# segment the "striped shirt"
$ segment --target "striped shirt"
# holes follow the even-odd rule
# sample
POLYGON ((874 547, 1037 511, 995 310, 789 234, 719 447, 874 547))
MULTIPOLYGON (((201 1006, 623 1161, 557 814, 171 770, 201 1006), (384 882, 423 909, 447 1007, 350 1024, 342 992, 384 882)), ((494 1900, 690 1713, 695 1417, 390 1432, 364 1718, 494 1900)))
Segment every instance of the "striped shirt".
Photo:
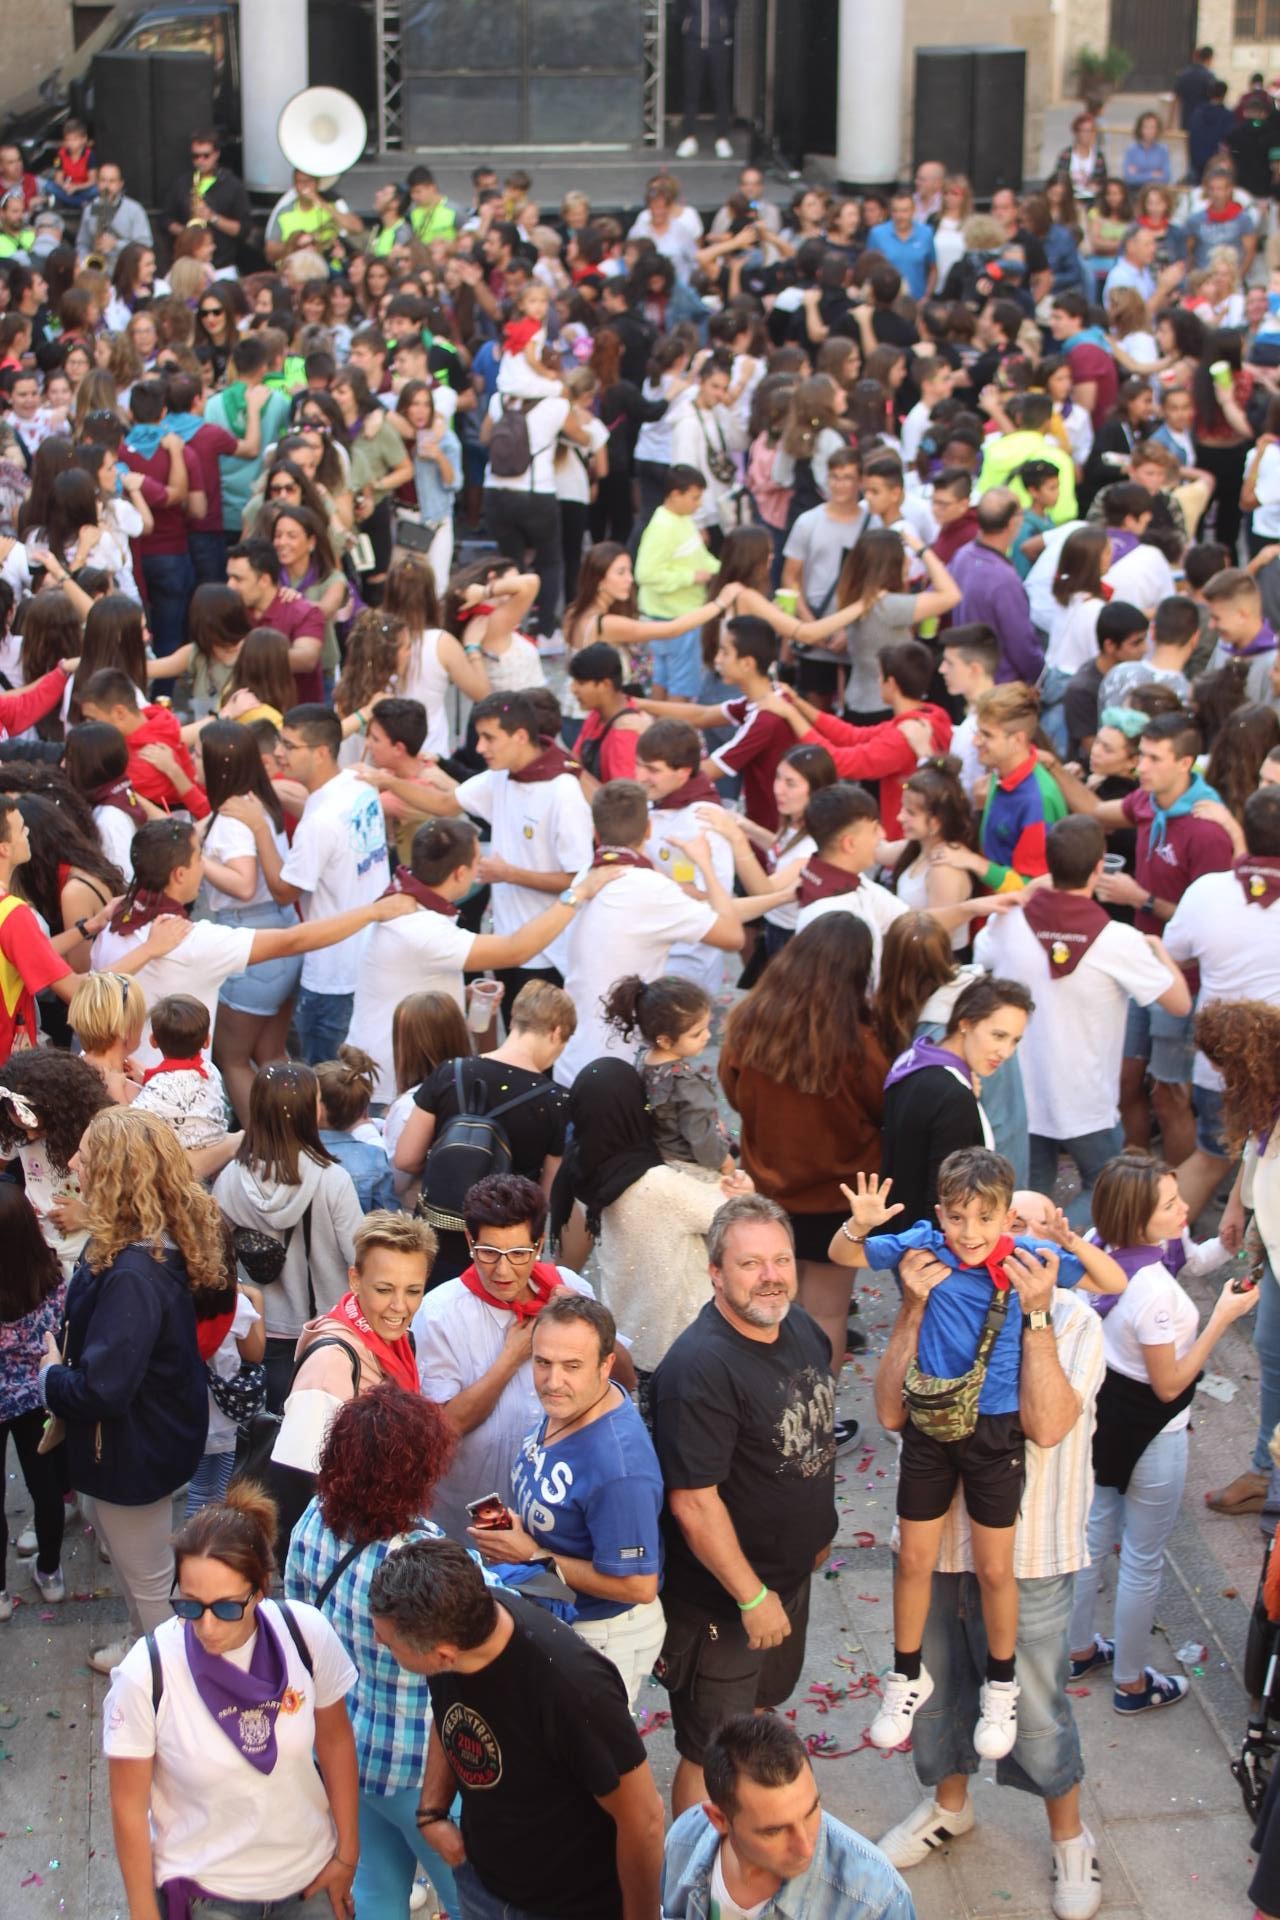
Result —
MULTIPOLYGON (((1092 1451, 1096 1398, 1105 1373, 1102 1319, 1085 1299, 1056 1288, 1051 1311, 1061 1370, 1082 1402, 1083 1413, 1063 1440, 1051 1449, 1026 1442, 1026 1483, 1014 1543, 1014 1575, 1019 1581, 1071 1575, 1090 1563, 1085 1533, 1094 1487, 1092 1451)), ((969 1522, 962 1491, 958 1491, 946 1518, 937 1565, 939 1572, 973 1571, 969 1522)))

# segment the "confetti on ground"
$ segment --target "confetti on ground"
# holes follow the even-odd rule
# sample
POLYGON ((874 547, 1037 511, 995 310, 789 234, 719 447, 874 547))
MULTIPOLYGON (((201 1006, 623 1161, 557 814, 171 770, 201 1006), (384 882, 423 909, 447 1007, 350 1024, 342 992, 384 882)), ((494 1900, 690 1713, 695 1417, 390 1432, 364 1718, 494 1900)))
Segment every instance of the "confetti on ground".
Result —
POLYGON ((42 1887, 44 1883, 43 1878, 38 1872, 33 1872, 20 1882, 20 1886, 24 1888, 33 1885, 42 1887))

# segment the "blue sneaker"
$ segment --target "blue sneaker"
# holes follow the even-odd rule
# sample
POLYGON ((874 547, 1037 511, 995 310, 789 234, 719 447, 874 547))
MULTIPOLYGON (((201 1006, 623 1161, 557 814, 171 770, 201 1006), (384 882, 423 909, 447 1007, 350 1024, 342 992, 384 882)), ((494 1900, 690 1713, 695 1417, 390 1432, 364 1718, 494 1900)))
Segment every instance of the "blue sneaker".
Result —
POLYGON ((1115 1642, 1094 1634, 1091 1652, 1082 1659, 1070 1658, 1070 1676, 1072 1680, 1077 1680, 1098 1669, 1112 1664, 1114 1660, 1115 1642))
POLYGON ((1114 1710, 1122 1714, 1135 1714, 1177 1703, 1185 1697, 1189 1689, 1189 1682, 1182 1676, 1168 1676, 1148 1667, 1144 1669, 1146 1684, 1140 1692, 1130 1693, 1117 1688, 1113 1695, 1114 1710))

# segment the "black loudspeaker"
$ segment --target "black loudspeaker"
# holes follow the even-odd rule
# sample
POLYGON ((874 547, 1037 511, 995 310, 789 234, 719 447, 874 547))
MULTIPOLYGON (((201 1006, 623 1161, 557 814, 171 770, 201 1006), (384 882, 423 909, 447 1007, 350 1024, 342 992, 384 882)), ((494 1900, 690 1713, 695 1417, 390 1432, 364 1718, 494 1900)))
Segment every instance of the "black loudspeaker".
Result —
MULTIPOLYGON (((767 27, 773 38, 773 101, 764 103, 763 114, 767 124, 768 106, 772 104, 772 135, 780 152, 797 167, 804 153, 833 154, 836 149, 836 124, 838 57, 838 0, 771 0, 767 27)), ((668 36, 668 66, 670 67, 672 41, 668 36)))
POLYGON ((190 143, 193 133, 214 127, 213 82, 213 60, 204 53, 165 53, 148 55, 151 68, 151 144, 157 181, 157 200, 161 200, 173 181, 191 170, 190 143))
POLYGON ((1021 187, 1026 75, 1026 52, 1006 47, 932 47, 916 49, 913 155, 916 166, 926 160, 940 160, 949 171, 967 174, 977 198, 986 199, 1000 186, 1021 187))
POLYGON ((159 182, 150 137, 152 95, 149 56, 120 51, 97 54, 92 67, 92 117, 95 156, 100 160, 116 161, 123 167, 128 195, 146 206, 155 206, 167 182, 159 182))

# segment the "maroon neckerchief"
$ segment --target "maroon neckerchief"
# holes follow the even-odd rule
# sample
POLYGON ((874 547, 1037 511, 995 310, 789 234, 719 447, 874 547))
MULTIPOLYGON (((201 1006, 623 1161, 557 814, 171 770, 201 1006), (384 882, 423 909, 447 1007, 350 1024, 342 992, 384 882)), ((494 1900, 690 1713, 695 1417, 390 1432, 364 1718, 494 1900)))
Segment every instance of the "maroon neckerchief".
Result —
POLYGON ((624 866, 654 870, 651 861, 643 854, 633 849, 614 846, 600 846, 595 850, 591 864, 593 868, 624 866))
POLYGON ((700 771, 691 775, 690 779, 683 785, 664 797, 653 799, 650 803, 652 811, 675 811, 694 804, 720 804, 721 797, 713 783, 705 774, 700 771))
POLYGON ((208 1074, 203 1062, 202 1055, 187 1058, 167 1058, 144 1072, 143 1081, 144 1086, 158 1075, 186 1071, 192 1071, 207 1080, 208 1074))
POLYGON ((1038 888, 1027 893, 1023 906, 1024 919, 1047 957, 1052 980, 1062 979, 1072 974, 1098 937, 1110 923, 1108 914, 1096 901, 1083 895, 1038 888))
POLYGON ((509 770, 509 779, 516 784, 531 784, 549 782, 563 774, 570 774, 576 777, 581 773, 581 764, 571 757, 559 743, 554 741, 544 742, 543 749, 536 759, 521 770, 509 770))
POLYGON ((399 894, 409 895, 423 908, 449 918, 456 918, 459 911, 459 905, 448 900, 416 878, 409 868, 400 863, 396 868, 391 881, 381 897, 399 894))
POLYGON ((1232 868, 1243 889, 1246 902, 1268 908, 1280 897, 1280 856, 1262 856, 1246 854, 1234 860, 1232 868))
POLYGON ((858 891, 860 884, 860 876, 839 868, 814 854, 810 858, 801 874, 796 899, 800 909, 820 899, 836 897, 858 891))
POLYGON ((144 825, 149 817, 135 790, 127 778, 123 776, 118 780, 104 784, 89 795, 90 805, 114 807, 122 812, 137 826, 144 825))
POLYGON ((189 910, 187 905, 179 902, 164 892, 155 892, 139 888, 131 898, 127 898, 109 924, 113 933, 126 934, 140 931, 161 915, 172 914, 187 917, 189 910))

